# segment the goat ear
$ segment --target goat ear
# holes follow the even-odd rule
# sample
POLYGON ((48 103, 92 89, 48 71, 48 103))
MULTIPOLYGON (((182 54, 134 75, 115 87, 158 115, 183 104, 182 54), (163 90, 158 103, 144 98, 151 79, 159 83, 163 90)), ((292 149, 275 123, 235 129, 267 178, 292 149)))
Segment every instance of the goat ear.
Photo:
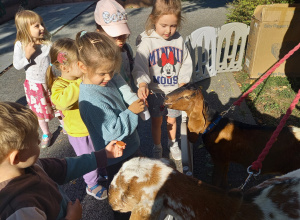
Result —
POLYGON ((194 99, 196 100, 194 106, 194 107, 189 116, 189 120, 188 127, 190 131, 190 132, 194 132, 198 134, 203 132, 206 122, 204 104, 204 99, 202 95, 201 93, 197 93, 196 96, 202 96, 202 97, 194 99))
POLYGON ((199 118, 199 113, 191 113, 189 119, 188 127, 191 132, 198 134, 203 132, 204 131, 205 121, 204 117, 201 117, 201 119, 197 119, 198 116, 199 118))

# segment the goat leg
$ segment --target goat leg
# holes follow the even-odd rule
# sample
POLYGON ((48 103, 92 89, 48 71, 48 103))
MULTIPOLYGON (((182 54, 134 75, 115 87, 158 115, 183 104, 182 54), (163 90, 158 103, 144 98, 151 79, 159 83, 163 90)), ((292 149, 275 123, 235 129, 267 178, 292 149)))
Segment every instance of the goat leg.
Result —
POLYGON ((223 189, 227 189, 228 186, 227 181, 227 175, 229 168, 229 163, 222 163, 214 161, 214 165, 212 177, 212 184, 223 189))

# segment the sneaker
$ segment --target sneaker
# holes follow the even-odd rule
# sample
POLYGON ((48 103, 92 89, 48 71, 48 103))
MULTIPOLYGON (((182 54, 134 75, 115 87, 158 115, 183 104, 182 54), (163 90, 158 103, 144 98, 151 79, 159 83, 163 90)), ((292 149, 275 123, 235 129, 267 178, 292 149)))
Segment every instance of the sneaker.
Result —
POLYGON ((87 186, 86 189, 87 194, 92 196, 96 199, 99 200, 103 200, 107 198, 107 189, 104 187, 100 185, 96 184, 95 186, 91 187, 87 186))
POLYGON ((174 142, 172 146, 171 145, 170 150, 172 157, 176 160, 181 160, 181 158, 182 160, 181 151, 179 147, 178 142, 174 142))
POLYGON ((152 152, 153 154, 153 158, 157 158, 156 159, 162 158, 162 152, 163 150, 161 146, 159 147, 154 145, 152 152))
POLYGON ((52 134, 46 135, 48 134, 43 134, 41 144, 40 143, 41 148, 45 148, 50 146, 51 138, 52 138, 52 134))

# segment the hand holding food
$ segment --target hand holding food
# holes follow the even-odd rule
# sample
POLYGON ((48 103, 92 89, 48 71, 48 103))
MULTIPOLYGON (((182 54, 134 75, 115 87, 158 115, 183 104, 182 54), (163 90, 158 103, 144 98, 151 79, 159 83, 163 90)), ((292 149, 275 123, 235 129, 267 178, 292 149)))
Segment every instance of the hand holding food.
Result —
POLYGON ((108 158, 117 158, 122 156, 123 154, 123 150, 125 149, 126 143, 122 142, 124 141, 118 141, 114 140, 112 141, 107 145, 105 149, 107 157, 108 158))

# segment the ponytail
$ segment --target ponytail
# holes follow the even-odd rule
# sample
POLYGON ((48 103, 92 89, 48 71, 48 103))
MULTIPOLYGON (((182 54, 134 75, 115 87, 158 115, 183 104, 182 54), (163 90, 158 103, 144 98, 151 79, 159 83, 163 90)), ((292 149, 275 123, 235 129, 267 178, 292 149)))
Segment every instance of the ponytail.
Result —
POLYGON ((49 90, 51 91, 52 86, 54 81, 55 81, 56 77, 53 72, 52 70, 52 66, 50 65, 47 70, 46 77, 46 84, 49 90))

